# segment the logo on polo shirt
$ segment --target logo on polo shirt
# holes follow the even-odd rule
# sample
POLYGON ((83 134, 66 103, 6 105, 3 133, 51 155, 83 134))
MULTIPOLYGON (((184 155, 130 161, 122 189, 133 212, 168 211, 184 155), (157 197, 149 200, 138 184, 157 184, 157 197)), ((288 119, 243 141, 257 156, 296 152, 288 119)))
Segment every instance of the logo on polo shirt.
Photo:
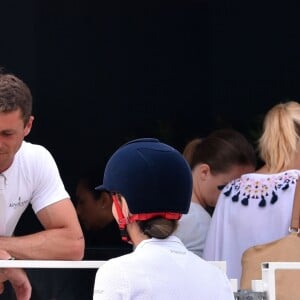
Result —
POLYGON ((27 205, 29 201, 30 200, 22 200, 20 196, 18 197, 18 201, 14 202, 11 202, 9 205, 10 208, 14 208, 23 207, 27 205))

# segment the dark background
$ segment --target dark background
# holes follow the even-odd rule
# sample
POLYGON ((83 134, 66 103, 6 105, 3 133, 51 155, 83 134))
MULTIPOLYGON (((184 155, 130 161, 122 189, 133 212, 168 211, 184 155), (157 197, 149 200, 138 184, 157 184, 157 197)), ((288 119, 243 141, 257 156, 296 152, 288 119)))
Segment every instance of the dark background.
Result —
POLYGON ((1 3, 0 12, 1 43, 0 50, 0 65, 24 79, 33 90, 35 123, 28 140, 46 146, 55 158, 66 186, 73 198, 76 181, 85 170, 99 165, 99 184, 102 179, 102 166, 116 148, 131 138, 155 136, 181 150, 187 141, 196 136, 203 136, 215 128, 232 127, 242 132, 254 143, 259 134, 261 118, 269 107, 288 98, 298 99, 299 93, 299 70, 298 23, 297 6, 287 2, 267 4, 232 1, 189 0, 183 1, 69 1, 6 1, 1 3))
MULTIPOLYGON (((41 0, 0 1, 0 65, 19 76, 29 85, 33 93, 35 122, 28 140, 46 146, 51 152, 56 160, 64 182, 73 199, 77 180, 86 170, 99 167, 99 183, 101 183, 104 163, 117 148, 130 139, 141 137, 157 137, 182 151, 185 144, 192 138, 204 136, 215 128, 232 127, 244 133, 254 145, 259 133, 263 115, 272 105, 289 98, 298 100, 300 95, 299 12, 296 2, 284 1, 268 3, 261 2, 196 0, 170 1, 130 1, 118 0, 102 1, 80 0, 69 1, 41 0)), ((63 293, 72 291, 83 300, 77 288, 83 286, 83 277, 76 278, 76 274, 47 273, 41 272, 36 275, 38 287, 43 288, 43 283, 47 283, 46 294, 50 296, 49 285, 55 293, 64 285, 63 293), (65 282, 76 284, 66 289, 65 282)), ((31 210, 27 210, 19 223, 17 234, 27 234, 40 228, 31 210)), ((90 293, 92 288, 82 288, 90 293)), ((61 299, 68 299, 64 293, 61 299)))

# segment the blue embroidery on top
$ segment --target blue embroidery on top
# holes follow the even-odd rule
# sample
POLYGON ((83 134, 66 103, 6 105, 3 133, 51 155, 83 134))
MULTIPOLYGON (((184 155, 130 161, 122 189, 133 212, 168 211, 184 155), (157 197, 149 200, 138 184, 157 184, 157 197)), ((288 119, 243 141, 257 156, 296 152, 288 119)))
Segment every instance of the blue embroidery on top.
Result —
POLYGON ((247 206, 249 203, 249 199, 255 199, 259 200, 258 205, 260 207, 265 207, 268 202, 272 205, 276 203, 278 199, 277 191, 281 190, 285 191, 295 184, 300 174, 291 173, 287 172, 277 176, 263 177, 259 180, 249 177, 245 179, 244 177, 242 181, 240 178, 233 181, 224 188, 223 193, 226 197, 231 197, 232 202, 238 202, 240 201, 242 205, 247 206))

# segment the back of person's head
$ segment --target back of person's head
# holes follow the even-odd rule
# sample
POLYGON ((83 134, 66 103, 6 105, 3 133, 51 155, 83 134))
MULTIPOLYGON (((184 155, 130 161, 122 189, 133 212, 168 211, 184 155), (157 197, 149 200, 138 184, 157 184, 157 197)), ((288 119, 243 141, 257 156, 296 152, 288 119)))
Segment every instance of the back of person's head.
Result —
POLYGON ((78 180, 77 182, 77 186, 81 185, 92 194, 95 201, 96 201, 101 198, 100 197, 102 193, 103 192, 96 189, 95 188, 99 182, 99 170, 97 169, 90 169, 82 174, 78 180))
POLYGON ((195 156, 195 151, 200 143, 201 143, 201 139, 199 138, 195 138, 191 140, 186 144, 186 145, 183 151, 183 155, 185 159, 186 159, 189 164, 190 166, 193 160, 194 154, 195 156))
POLYGON ((11 112, 20 109, 25 125, 27 123, 31 115, 32 111, 32 96, 29 87, 20 79, 13 74, 5 73, 0 68, 0 112, 11 112))
POLYGON ((177 221, 183 213, 188 213, 192 191, 192 177, 190 168, 188 164, 181 154, 176 149, 153 138, 144 138, 131 141, 119 148, 112 156, 107 163, 104 174, 103 184, 96 189, 109 191, 112 195, 117 194, 124 196, 131 214, 128 222, 137 221, 142 231, 150 237, 164 238, 168 236, 176 229, 177 221))
POLYGON ((291 101, 284 103, 280 103, 271 108, 266 114, 263 125, 263 132, 261 137, 259 140, 259 150, 261 159, 264 161, 268 171, 274 173, 285 170, 291 167, 290 165, 296 154, 300 135, 300 104, 295 101, 291 101))
POLYGON ((231 129, 220 129, 214 131, 206 137, 201 139, 197 138, 190 141, 184 148, 183 155, 189 163, 192 170, 199 164, 208 164, 212 173, 224 173, 230 170, 234 165, 248 166, 246 165, 256 166, 256 158, 254 148, 246 138, 242 134, 235 130, 231 129))
POLYGON ((95 189, 99 182, 99 170, 91 169, 81 175, 77 182, 76 187, 76 209, 79 219, 84 227, 89 230, 101 230, 114 221, 114 218, 112 212, 112 201, 111 197, 108 192, 100 191, 95 189))

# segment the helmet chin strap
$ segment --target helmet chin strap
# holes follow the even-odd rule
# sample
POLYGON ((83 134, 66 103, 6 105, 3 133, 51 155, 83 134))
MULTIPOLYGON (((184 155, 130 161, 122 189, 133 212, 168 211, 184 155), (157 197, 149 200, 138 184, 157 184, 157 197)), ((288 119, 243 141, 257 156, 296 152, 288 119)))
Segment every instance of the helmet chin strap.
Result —
POLYGON ((158 217, 160 217, 169 220, 178 220, 180 219, 182 215, 181 213, 171 212, 155 212, 153 213, 146 213, 136 214, 129 216, 129 222, 139 221, 143 221, 158 217))
POLYGON ((131 242, 126 227, 127 224, 136 221, 143 221, 151 219, 151 218, 160 217, 171 220, 178 220, 181 218, 182 214, 173 212, 165 212, 151 213, 135 214, 128 217, 128 220, 124 215, 120 204, 121 200, 120 195, 115 193, 112 193, 112 198, 118 217, 118 223, 121 234, 121 236, 122 240, 130 243, 131 242))
POLYGON ((115 203, 115 207, 118 217, 118 223, 121 235, 122 240, 126 242, 130 242, 130 238, 127 231, 126 227, 127 223, 127 220, 124 215, 121 208, 120 203, 121 200, 119 195, 115 193, 113 193, 111 194, 114 205, 115 203))

